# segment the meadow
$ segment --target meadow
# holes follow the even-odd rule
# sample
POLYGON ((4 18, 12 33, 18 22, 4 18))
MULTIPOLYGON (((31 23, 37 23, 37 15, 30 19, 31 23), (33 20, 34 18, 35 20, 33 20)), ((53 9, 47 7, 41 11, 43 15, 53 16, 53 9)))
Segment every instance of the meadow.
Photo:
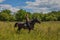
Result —
POLYGON ((29 33, 28 34, 28 30, 24 29, 26 30, 22 29, 20 33, 21 34, 16 33, 16 31, 17 27, 14 31, 14 26, 15 22, 1 22, 0 20, 0 40, 60 40, 60 21, 55 21, 43 22, 40 24, 35 24, 35 26, 34 30, 33 30, 29 33))

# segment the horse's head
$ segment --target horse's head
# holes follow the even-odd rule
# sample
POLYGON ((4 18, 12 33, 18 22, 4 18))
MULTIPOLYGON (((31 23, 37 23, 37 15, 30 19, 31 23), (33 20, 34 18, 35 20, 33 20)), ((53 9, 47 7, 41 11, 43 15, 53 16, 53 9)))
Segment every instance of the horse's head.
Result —
POLYGON ((41 21, 39 21, 36 17, 34 20, 33 18, 34 22, 39 23, 41 23, 41 21))

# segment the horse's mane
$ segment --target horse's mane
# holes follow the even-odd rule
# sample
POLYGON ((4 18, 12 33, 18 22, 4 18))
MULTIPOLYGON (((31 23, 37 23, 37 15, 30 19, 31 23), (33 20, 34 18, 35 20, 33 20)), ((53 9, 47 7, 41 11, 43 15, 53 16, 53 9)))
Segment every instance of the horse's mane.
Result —
POLYGON ((34 22, 34 19, 33 19, 28 22, 30 23, 34 22))

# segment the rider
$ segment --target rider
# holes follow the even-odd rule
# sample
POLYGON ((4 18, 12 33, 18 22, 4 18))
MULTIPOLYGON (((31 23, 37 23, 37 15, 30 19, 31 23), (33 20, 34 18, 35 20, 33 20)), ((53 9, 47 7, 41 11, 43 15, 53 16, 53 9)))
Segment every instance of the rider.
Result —
POLYGON ((27 27, 30 27, 29 20, 30 22, 29 18, 29 15, 27 14, 25 15, 26 23, 27 27))

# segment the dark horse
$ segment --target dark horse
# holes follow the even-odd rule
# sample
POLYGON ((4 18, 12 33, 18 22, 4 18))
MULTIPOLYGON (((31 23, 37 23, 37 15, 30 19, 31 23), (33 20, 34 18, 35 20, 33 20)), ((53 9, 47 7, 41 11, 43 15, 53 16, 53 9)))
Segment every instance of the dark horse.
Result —
POLYGON ((15 26, 13 27, 18 27, 17 31, 19 31, 23 28, 24 29, 28 29, 30 34, 30 31, 34 29, 34 24, 37 23, 42 23, 36 18, 34 19, 29 22, 30 26, 31 27, 27 27, 26 22, 22 23, 22 22, 17 23, 19 22, 15 23, 15 26))

